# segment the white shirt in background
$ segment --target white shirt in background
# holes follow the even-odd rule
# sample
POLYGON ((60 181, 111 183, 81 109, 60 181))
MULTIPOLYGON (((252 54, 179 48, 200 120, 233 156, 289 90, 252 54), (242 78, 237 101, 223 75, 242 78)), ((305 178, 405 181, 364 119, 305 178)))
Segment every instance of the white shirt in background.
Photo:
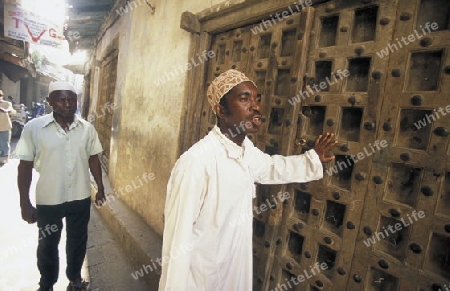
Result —
POLYGON ((48 114, 32 120, 25 125, 19 141, 15 150, 15 154, 19 159, 34 162, 34 167, 40 175, 36 188, 36 204, 43 205, 55 205, 71 201, 84 199, 90 196, 90 183, 89 166, 88 161, 91 155, 95 155, 102 152, 102 148, 96 131, 93 125, 75 115, 74 123, 72 122, 67 132, 56 122, 52 114, 48 114))

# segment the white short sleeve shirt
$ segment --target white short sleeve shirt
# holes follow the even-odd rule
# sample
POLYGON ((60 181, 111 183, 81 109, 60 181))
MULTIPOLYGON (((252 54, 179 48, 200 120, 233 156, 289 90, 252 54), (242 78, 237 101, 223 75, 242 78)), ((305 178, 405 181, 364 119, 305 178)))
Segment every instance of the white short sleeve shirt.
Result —
POLYGON ((96 131, 92 124, 76 116, 73 123, 70 126, 67 132, 57 123, 51 113, 35 119, 26 124, 23 131, 15 151, 15 154, 19 159, 34 162, 34 167, 40 175, 36 188, 36 203, 40 205, 55 205, 71 201, 84 199, 90 196, 89 157, 98 154, 102 152, 102 148, 96 131))

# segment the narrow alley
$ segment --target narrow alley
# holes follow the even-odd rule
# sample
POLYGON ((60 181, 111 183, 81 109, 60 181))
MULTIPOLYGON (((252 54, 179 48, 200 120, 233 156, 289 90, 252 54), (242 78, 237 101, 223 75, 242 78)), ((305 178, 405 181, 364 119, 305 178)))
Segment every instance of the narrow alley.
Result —
MULTIPOLYGON (((0 167, 0 194, 2 198, 2 203, 0 213, 0 262, 0 291, 34 291, 38 290, 39 272, 36 263, 36 254, 38 230, 36 224, 29 224, 21 219, 17 182, 17 168, 19 161, 12 156, 8 163, 0 167)), ((130 290, 143 291, 148 289, 144 283, 134 279, 131 274, 135 271, 128 261, 126 255, 120 247, 106 224, 99 215, 97 209, 92 205, 91 210, 91 219, 89 225, 89 236, 86 256, 82 272, 83 277, 90 282, 91 291, 125 291, 130 290)), ((59 279, 53 291, 65 291, 69 282, 65 274, 65 230, 64 228, 59 246, 60 266, 59 279)), ((34 189, 39 173, 33 172, 33 183, 31 189, 34 189)), ((13 140, 12 144, 13 150, 18 140, 13 140)), ((33 190, 30 197, 34 197, 33 190)))

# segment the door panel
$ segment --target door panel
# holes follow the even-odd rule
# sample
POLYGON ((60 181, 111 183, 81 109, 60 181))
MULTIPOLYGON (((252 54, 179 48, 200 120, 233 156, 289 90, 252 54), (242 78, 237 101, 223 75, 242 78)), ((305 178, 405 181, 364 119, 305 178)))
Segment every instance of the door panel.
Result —
POLYGON ((356 246, 352 273, 353 279, 349 280, 348 288, 352 290, 437 290, 450 282, 450 228, 448 197, 446 189, 449 168, 448 137, 446 133, 450 126, 449 119, 440 112, 438 108, 445 108, 448 104, 448 97, 450 93, 445 65, 450 63, 448 52, 450 45, 450 36, 448 22, 450 2, 425 0, 411 1, 399 0, 394 34, 389 51, 389 63, 386 70, 387 80, 384 92, 383 106, 378 125, 377 140, 386 140, 390 146, 374 154, 372 171, 356 246), (427 30, 426 23, 436 22, 440 28, 427 30), (370 238, 376 238, 376 243, 368 247, 363 242, 370 238), (393 231, 389 228, 398 225, 393 231))
POLYGON ((382 18, 395 19, 396 9, 396 1, 332 1, 315 8, 314 33, 310 44, 307 74, 309 88, 305 88, 302 97, 302 107, 298 117, 298 126, 296 137, 298 148, 293 152, 300 153, 313 147, 316 135, 328 132, 335 132, 338 144, 334 151, 335 161, 325 165, 324 179, 301 185, 291 184, 287 190, 294 193, 294 198, 286 205, 280 230, 287 243, 278 247, 275 263, 279 278, 270 288, 284 288, 287 279, 304 275, 305 280, 297 285, 295 290, 345 290, 352 268, 353 256, 361 214, 363 209, 375 148, 371 145, 376 139, 376 129, 382 103, 382 94, 386 78, 383 72, 387 65, 388 59, 378 58, 375 52, 384 47, 392 36, 394 26, 392 21, 385 23, 382 18), (290 248, 292 240, 297 240, 301 245, 298 258, 293 257, 290 248), (314 269, 315 263, 324 266, 319 273, 314 269))
MULTIPOLYGON (((317 135, 334 131, 339 144, 333 151, 336 160, 324 166, 324 179, 309 183, 280 186, 259 186, 255 206, 267 205, 280 192, 287 192, 291 198, 282 203, 269 205, 269 210, 254 214, 254 290, 393 290, 443 290, 450 282, 450 148, 448 140, 450 129, 448 97, 450 93, 450 21, 450 2, 446 0, 357 0, 341 1, 335 0, 305 9, 254 34, 256 24, 213 35, 211 48, 217 55, 209 64, 206 80, 207 85, 220 73, 230 68, 242 70, 255 81, 263 97, 264 123, 259 132, 249 137, 259 148, 269 154, 300 154, 312 148, 317 135), (313 268, 318 264, 325 267, 319 271, 313 268), (303 278, 295 281, 291 277, 303 278)), ((201 127, 205 135, 215 123, 215 118, 205 99, 202 110, 201 127)))

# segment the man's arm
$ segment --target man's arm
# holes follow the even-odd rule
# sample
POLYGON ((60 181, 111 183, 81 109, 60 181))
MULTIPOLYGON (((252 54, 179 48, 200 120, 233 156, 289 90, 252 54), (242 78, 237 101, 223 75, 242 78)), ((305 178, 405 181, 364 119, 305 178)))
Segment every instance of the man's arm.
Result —
POLYGON ((30 223, 34 223, 37 219, 37 215, 36 208, 32 206, 29 196, 29 191, 32 179, 33 162, 31 161, 20 160, 18 168, 18 177, 17 181, 20 195, 20 203, 22 219, 30 223))
POLYGON ((95 198, 95 203, 100 207, 105 198, 103 181, 102 180, 102 173, 101 166, 99 158, 97 153, 97 155, 91 155, 89 159, 89 168, 93 176, 98 188, 97 187, 97 192, 95 198))
POLYGON ((323 170, 322 163, 331 161, 335 156, 325 156, 328 151, 337 144, 334 140, 334 134, 328 134, 316 138, 314 149, 307 151, 305 154, 288 156, 275 155, 271 156, 264 153, 255 147, 251 152, 250 163, 250 167, 252 175, 256 183, 268 184, 303 183, 323 178, 323 170))

